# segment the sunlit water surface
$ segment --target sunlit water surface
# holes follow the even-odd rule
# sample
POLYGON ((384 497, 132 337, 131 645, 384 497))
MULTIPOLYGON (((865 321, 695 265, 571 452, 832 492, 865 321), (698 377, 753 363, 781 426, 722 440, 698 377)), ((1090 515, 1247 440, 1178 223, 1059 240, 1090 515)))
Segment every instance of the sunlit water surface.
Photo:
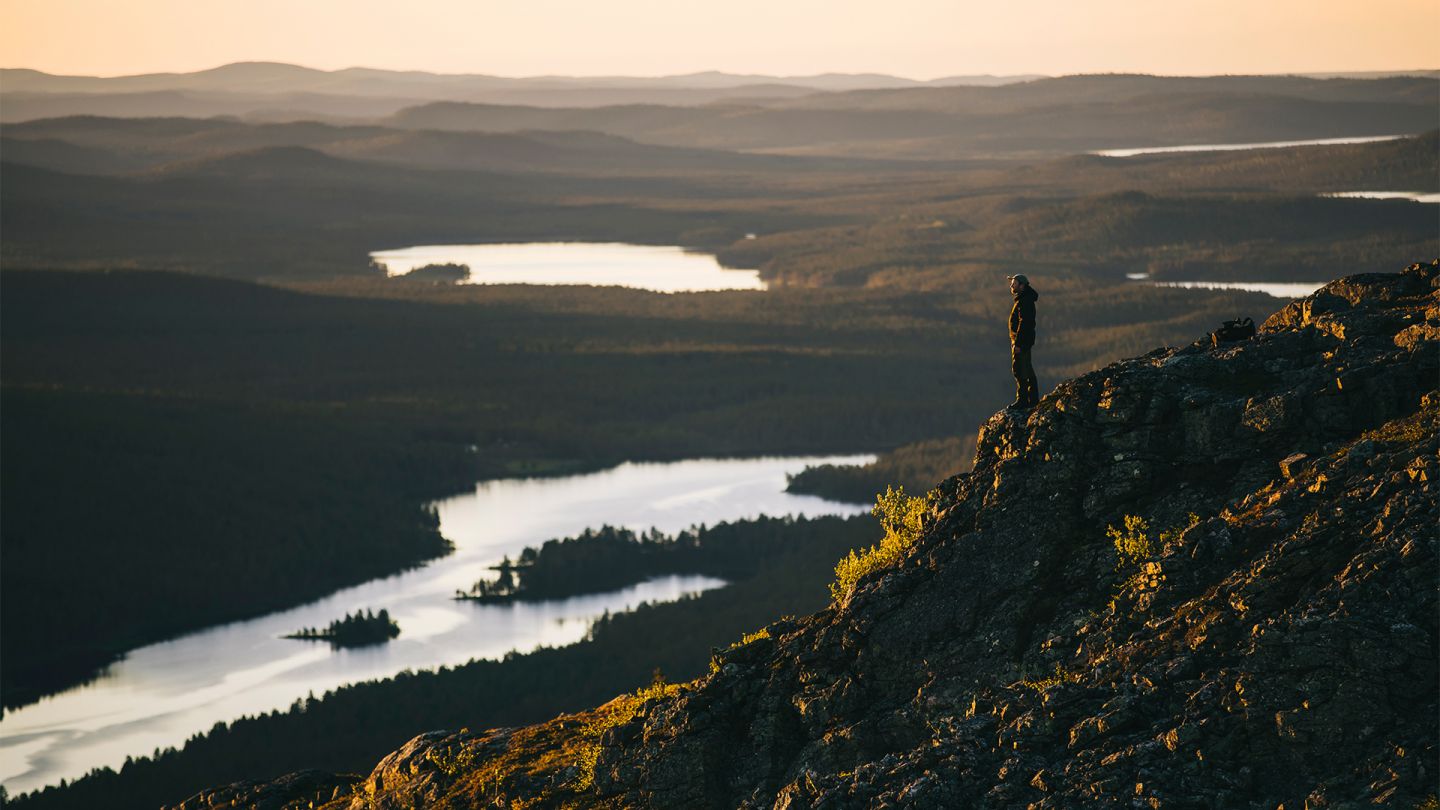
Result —
POLYGON ((1202 152, 1233 151, 1318 145, 1334 145, 1368 143, 1395 140, 1413 136, 1407 135, 1388 135, 1384 136, 1349 137, 1286 141, 1218 144, 1197 144, 1174 146, 1108 149, 1091 152, 1091 154, 1108 157, 1131 157, 1154 154, 1202 152))
POLYGON ((1440 192, 1400 191, 1349 191, 1347 192, 1333 192, 1322 195, 1326 197, 1392 200, 1390 199, 1407 200, 1430 204, 1440 204, 1440 192))
POLYGON ((624 611, 644 601, 667 601, 724 584, 702 576, 666 576, 616 592, 534 603, 487 605, 452 600, 454 592, 494 573, 487 567, 530 546, 605 524, 673 533, 691 526, 758 516, 856 514, 867 508, 785 493, 786 476, 814 463, 867 464, 872 455, 823 458, 774 458, 626 464, 597 473, 556 478, 485 481, 469 494, 437 502, 441 532, 455 544, 455 552, 422 568, 349 588, 304 606, 202 631, 132 651, 99 679, 7 714, 0 724, 0 780, 12 794, 75 778, 96 767, 121 765, 127 755, 147 755, 158 747, 181 746, 189 736, 240 716, 286 708, 297 699, 355 682, 389 677, 405 669, 421 670, 578 641, 601 613, 624 611), (324 643, 282 639, 282 635, 307 626, 322 626, 350 611, 386 608, 403 630, 390 644, 336 651, 324 643))
POLYGON ((430 264, 463 264, 470 268, 469 284, 517 284, 621 286, 669 293, 723 290, 764 290, 766 286, 756 270, 724 269, 712 255, 687 251, 681 247, 637 245, 616 243, 523 243, 515 244, 481 244, 425 245, 373 252, 369 257, 394 278, 430 264))
POLYGON ((1265 293, 1275 297, 1291 300, 1308 296, 1329 282, 1261 282, 1243 281, 1235 282, 1213 281, 1167 281, 1149 282, 1150 274, 1145 272, 1125 274, 1128 280, 1148 282, 1154 286, 1193 289, 1232 289, 1265 293))
POLYGON ((1166 282, 1154 282, 1155 286, 1198 289, 1229 289, 1259 292, 1287 300, 1302 298, 1311 294, 1329 282, 1301 282, 1295 283, 1273 282, 1250 282, 1246 281, 1232 282, 1208 281, 1168 281, 1166 282))

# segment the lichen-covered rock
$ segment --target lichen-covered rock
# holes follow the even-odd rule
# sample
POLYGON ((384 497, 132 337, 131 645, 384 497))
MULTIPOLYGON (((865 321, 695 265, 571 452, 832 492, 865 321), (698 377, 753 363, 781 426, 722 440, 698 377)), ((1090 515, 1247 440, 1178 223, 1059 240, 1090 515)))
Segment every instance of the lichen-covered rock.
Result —
POLYGON ((177 806, 175 810, 287 810, 316 807, 349 794, 360 777, 352 775, 338 775, 308 770, 265 781, 247 781, 201 792, 177 806))

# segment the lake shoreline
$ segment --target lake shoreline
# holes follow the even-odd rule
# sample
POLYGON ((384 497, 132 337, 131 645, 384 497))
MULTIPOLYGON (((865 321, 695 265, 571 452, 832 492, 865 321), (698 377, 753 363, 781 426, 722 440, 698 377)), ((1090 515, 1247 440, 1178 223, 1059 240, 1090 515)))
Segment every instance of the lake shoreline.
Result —
MULTIPOLYGON (((5 780, 11 790, 43 786, 157 747, 163 740, 153 735, 178 723, 174 732, 163 732, 175 744, 217 722, 285 707, 295 696, 388 677, 401 670, 425 670, 580 640, 593 617, 631 609, 642 601, 666 600, 724 585, 726 581, 704 576, 676 575, 602 594, 513 605, 459 605, 450 598, 456 584, 474 582, 472 572, 500 557, 494 521, 468 506, 480 492, 498 505, 518 509, 523 520, 510 531, 509 554, 567 532, 542 528, 539 517, 579 528, 606 523, 607 518, 580 513, 547 516, 525 505, 537 503, 616 506, 614 493, 588 498, 575 488, 622 480, 654 511, 652 518, 673 532, 687 525, 768 513, 851 514, 864 510, 783 494, 784 470, 833 457, 783 457, 658 463, 637 461, 580 476, 477 481, 472 493, 435 502, 443 537, 454 541, 454 551, 424 565, 345 588, 302 605, 204 629, 130 651, 96 679, 10 713, 0 723, 0 748, 10 748, 40 728, 58 731, 55 718, 68 714, 127 684, 153 682, 141 704, 126 698, 130 720, 118 716, 89 731, 93 744, 67 735, 65 761, 84 763, 78 770, 53 762, 44 775, 12 770, 5 780), (407 631, 388 644, 331 651, 311 646, 308 651, 282 638, 298 627, 316 626, 364 605, 387 609, 407 631), (714 483, 704 485, 706 470, 741 476, 765 475, 728 498, 717 498, 714 483), (88 744, 113 752, 98 760, 85 759, 88 744), (773 492, 771 507, 760 507, 753 498, 759 491, 773 492), (122 721, 127 731, 111 741, 109 728, 122 721), (240 691, 213 692, 219 684, 233 682, 240 691), (456 530, 454 520, 469 521, 476 529, 456 530), (669 485, 673 494, 653 493, 653 487, 669 485), (530 627, 539 635, 509 637, 530 627), (142 733, 133 745, 120 741, 142 733)), ((868 456, 843 456, 842 461, 868 460, 868 456)))
POLYGON ((278 774, 309 768, 360 774, 417 728, 453 728, 460 717, 474 730, 520 725, 592 705, 651 681, 657 667, 669 681, 683 681, 704 673, 712 652, 778 620, 784 623, 824 607, 833 561, 877 538, 879 529, 861 516, 831 516, 785 526, 769 545, 787 552, 751 578, 675 601, 647 605, 597 620, 584 640, 564 647, 542 647, 531 652, 351 685, 301 700, 279 712, 247 715, 195 735, 182 749, 138 756, 121 772, 103 768, 70 782, 68 788, 48 788, 26 796, 56 801, 35 803, 39 807, 140 806, 174 805, 206 786, 230 783, 260 771, 278 774))
MULTIPOLYGON (((107 676, 111 668, 135 650, 294 608, 368 581, 405 574, 445 558, 454 552, 451 548, 437 554, 419 557, 381 573, 340 585, 321 594, 308 594, 279 607, 264 607, 238 613, 231 618, 215 623, 191 628, 160 638, 145 638, 126 644, 120 649, 101 651, 79 651, 45 667, 53 674, 33 679, 38 685, 15 686, 6 690, 0 708, 0 722, 8 714, 69 690, 85 687, 107 676)), ((772 454, 746 454, 734 456, 710 455, 675 457, 667 455, 628 458, 556 459, 542 457, 508 461, 503 465, 507 472, 492 468, 482 477, 448 483, 430 497, 416 501, 416 507, 423 509, 434 503, 463 494, 482 483, 553 479, 595 473, 629 463, 660 464, 684 460, 708 461, 762 460, 794 457, 795 453, 782 451, 772 454)), ((851 455, 846 449, 821 446, 812 450, 816 457, 828 455, 851 455)))

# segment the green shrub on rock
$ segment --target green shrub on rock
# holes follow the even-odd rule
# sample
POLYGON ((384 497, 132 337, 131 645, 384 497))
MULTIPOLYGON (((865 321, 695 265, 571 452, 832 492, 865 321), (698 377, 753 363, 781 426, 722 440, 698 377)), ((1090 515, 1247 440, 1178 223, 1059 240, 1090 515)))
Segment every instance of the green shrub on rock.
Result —
POLYGON ((1136 568, 1153 557, 1163 548, 1190 528, 1198 524, 1200 520, 1199 516, 1192 513, 1188 517, 1188 523, 1160 531, 1156 537, 1150 537, 1150 526, 1147 520, 1139 516, 1127 515, 1123 517, 1123 530, 1112 525, 1107 526, 1106 534, 1112 541, 1117 557, 1117 568, 1124 570, 1136 568))
POLYGON ((887 487, 886 492, 878 497, 871 513, 880 520, 884 534, 879 544, 863 550, 858 554, 853 550, 838 562, 835 568, 836 581, 829 586, 834 604, 842 602, 862 577, 874 571, 897 564, 906 552, 925 532, 938 492, 932 491, 923 496, 906 496, 903 486, 897 488, 887 487))
POLYGON ((1118 560, 1118 565, 1123 568, 1133 567, 1152 556, 1156 549, 1156 543, 1149 537, 1149 522, 1140 516, 1127 515, 1123 516, 1123 530, 1112 525, 1107 527, 1106 534, 1112 541, 1118 560))

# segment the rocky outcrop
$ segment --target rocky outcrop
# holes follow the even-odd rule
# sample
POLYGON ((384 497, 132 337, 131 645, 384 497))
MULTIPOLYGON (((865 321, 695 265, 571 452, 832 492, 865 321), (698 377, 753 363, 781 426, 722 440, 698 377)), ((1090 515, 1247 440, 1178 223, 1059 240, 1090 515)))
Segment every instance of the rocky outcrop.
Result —
POLYGON ((177 806, 177 810, 286 810, 319 806, 326 801, 347 801, 357 782, 357 777, 330 774, 313 770, 293 773, 270 781, 255 780, 237 783, 216 789, 203 791, 177 806))
POLYGON ((518 732, 417 737, 402 758, 465 757, 454 775, 433 767, 404 777, 388 757, 362 794, 336 798, 335 807, 467 806, 760 807, 1232 808, 1414 806, 1434 793, 1437 776, 1437 429, 1440 425, 1440 267, 1439 263, 1343 279, 1273 315, 1252 339, 1214 349, 1206 342, 1128 360, 1062 384, 1028 415, 998 414, 980 428, 974 470, 942 483, 930 527, 899 565, 868 576, 838 605, 718 654, 709 676, 620 714, 598 710, 518 732), (1106 529, 1125 526, 1128 515, 1148 547, 1134 559, 1119 559, 1106 529))

